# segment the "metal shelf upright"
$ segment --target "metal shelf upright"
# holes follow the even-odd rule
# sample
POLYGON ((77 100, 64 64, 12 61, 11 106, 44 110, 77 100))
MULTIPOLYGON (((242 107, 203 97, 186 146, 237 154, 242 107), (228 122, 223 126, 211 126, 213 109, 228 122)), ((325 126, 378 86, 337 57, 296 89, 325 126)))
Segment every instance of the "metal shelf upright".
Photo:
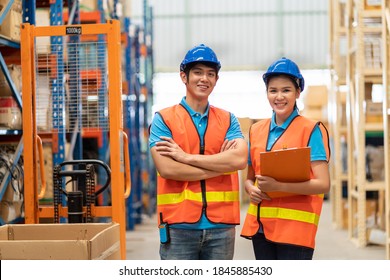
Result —
POLYGON ((130 18, 125 17, 124 20, 124 58, 125 80, 124 93, 126 97, 124 104, 124 113, 125 121, 124 125, 129 136, 130 170, 131 170, 132 186, 133 190, 127 203, 127 230, 134 230, 136 224, 141 223, 142 219, 142 192, 141 171, 140 136, 140 61, 139 26, 132 24, 130 18))
POLYGON ((152 81, 154 71, 153 66, 152 31, 152 8, 149 6, 148 1, 144 1, 144 9, 143 26, 132 24, 130 18, 125 18, 124 23, 125 47, 125 56, 126 82, 124 87, 126 96, 125 103, 125 124, 130 138, 129 143, 132 183, 132 193, 130 198, 127 203, 127 209, 128 229, 133 230, 136 224, 142 223, 142 214, 152 215, 155 211, 156 196, 155 185, 155 170, 149 154, 148 141, 148 128, 151 121, 151 114, 153 99, 152 81))
POLYGON ((153 163, 148 144, 149 126, 152 120, 153 90, 154 61, 153 52, 153 7, 150 5, 148 0, 144 0, 143 12, 144 16, 143 25, 144 23, 143 46, 141 54, 143 58, 145 78, 141 88, 141 92, 143 96, 143 109, 141 118, 143 118, 143 122, 141 124, 143 135, 141 146, 143 166, 142 176, 143 188, 148 194, 149 200, 149 207, 148 211, 150 215, 155 212, 156 200, 156 171, 153 163))

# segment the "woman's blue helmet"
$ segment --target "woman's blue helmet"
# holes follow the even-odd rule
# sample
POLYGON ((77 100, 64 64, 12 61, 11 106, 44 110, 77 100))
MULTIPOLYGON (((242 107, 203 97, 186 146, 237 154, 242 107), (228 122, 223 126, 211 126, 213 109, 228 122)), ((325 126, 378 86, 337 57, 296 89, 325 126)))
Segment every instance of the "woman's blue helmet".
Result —
POLYGON ((201 45, 196 46, 189 50, 180 65, 180 71, 184 71, 186 69, 187 65, 196 62, 206 62, 211 63, 216 65, 218 71, 220 70, 221 66, 220 62, 217 57, 214 51, 210 48, 203 44, 199 44, 201 45))
POLYGON ((304 89, 304 79, 296 63, 291 60, 284 57, 282 57, 282 58, 272 63, 269 67, 266 73, 263 74, 263 79, 266 85, 268 82, 268 78, 271 76, 280 74, 284 74, 293 77, 296 81, 301 90, 301 93, 304 89))

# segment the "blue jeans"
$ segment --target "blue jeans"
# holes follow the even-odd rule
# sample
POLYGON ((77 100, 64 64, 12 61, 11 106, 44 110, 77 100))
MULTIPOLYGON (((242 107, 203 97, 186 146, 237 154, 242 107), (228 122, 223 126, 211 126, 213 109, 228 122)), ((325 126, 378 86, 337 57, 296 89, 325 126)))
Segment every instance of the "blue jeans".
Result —
POLYGON ((266 239, 263 233, 257 233, 252 239, 253 246, 256 260, 311 260, 313 256, 314 249, 307 247, 300 246, 288 244, 277 243, 269 241, 266 239))
POLYGON ((235 227, 231 227, 231 228, 196 230, 170 228, 170 243, 166 244, 160 244, 160 256, 161 260, 233 260, 235 237, 235 227))

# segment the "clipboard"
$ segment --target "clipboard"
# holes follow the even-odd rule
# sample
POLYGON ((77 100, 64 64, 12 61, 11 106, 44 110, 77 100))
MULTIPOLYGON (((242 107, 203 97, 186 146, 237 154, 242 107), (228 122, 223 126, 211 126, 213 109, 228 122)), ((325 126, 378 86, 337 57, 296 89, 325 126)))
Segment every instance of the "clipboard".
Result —
MULTIPOLYGON (((310 157, 310 147, 305 147, 301 148, 292 148, 267 152, 260 152, 260 174, 263 176, 269 176, 280 182, 302 182, 310 179, 311 162, 310 157)), ((267 193, 271 198, 274 197, 291 196, 297 194, 278 192, 267 193)))

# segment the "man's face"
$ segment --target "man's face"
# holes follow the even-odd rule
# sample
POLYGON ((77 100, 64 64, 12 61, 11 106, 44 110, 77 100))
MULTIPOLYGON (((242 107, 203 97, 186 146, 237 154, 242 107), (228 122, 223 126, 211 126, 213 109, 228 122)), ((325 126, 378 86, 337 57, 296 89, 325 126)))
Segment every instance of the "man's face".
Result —
POLYGON ((208 98, 215 86, 218 79, 218 75, 215 69, 211 67, 206 66, 202 64, 196 64, 190 69, 188 76, 183 72, 181 72, 181 76, 182 80, 186 85, 188 94, 189 93, 194 97, 198 99, 208 98))

